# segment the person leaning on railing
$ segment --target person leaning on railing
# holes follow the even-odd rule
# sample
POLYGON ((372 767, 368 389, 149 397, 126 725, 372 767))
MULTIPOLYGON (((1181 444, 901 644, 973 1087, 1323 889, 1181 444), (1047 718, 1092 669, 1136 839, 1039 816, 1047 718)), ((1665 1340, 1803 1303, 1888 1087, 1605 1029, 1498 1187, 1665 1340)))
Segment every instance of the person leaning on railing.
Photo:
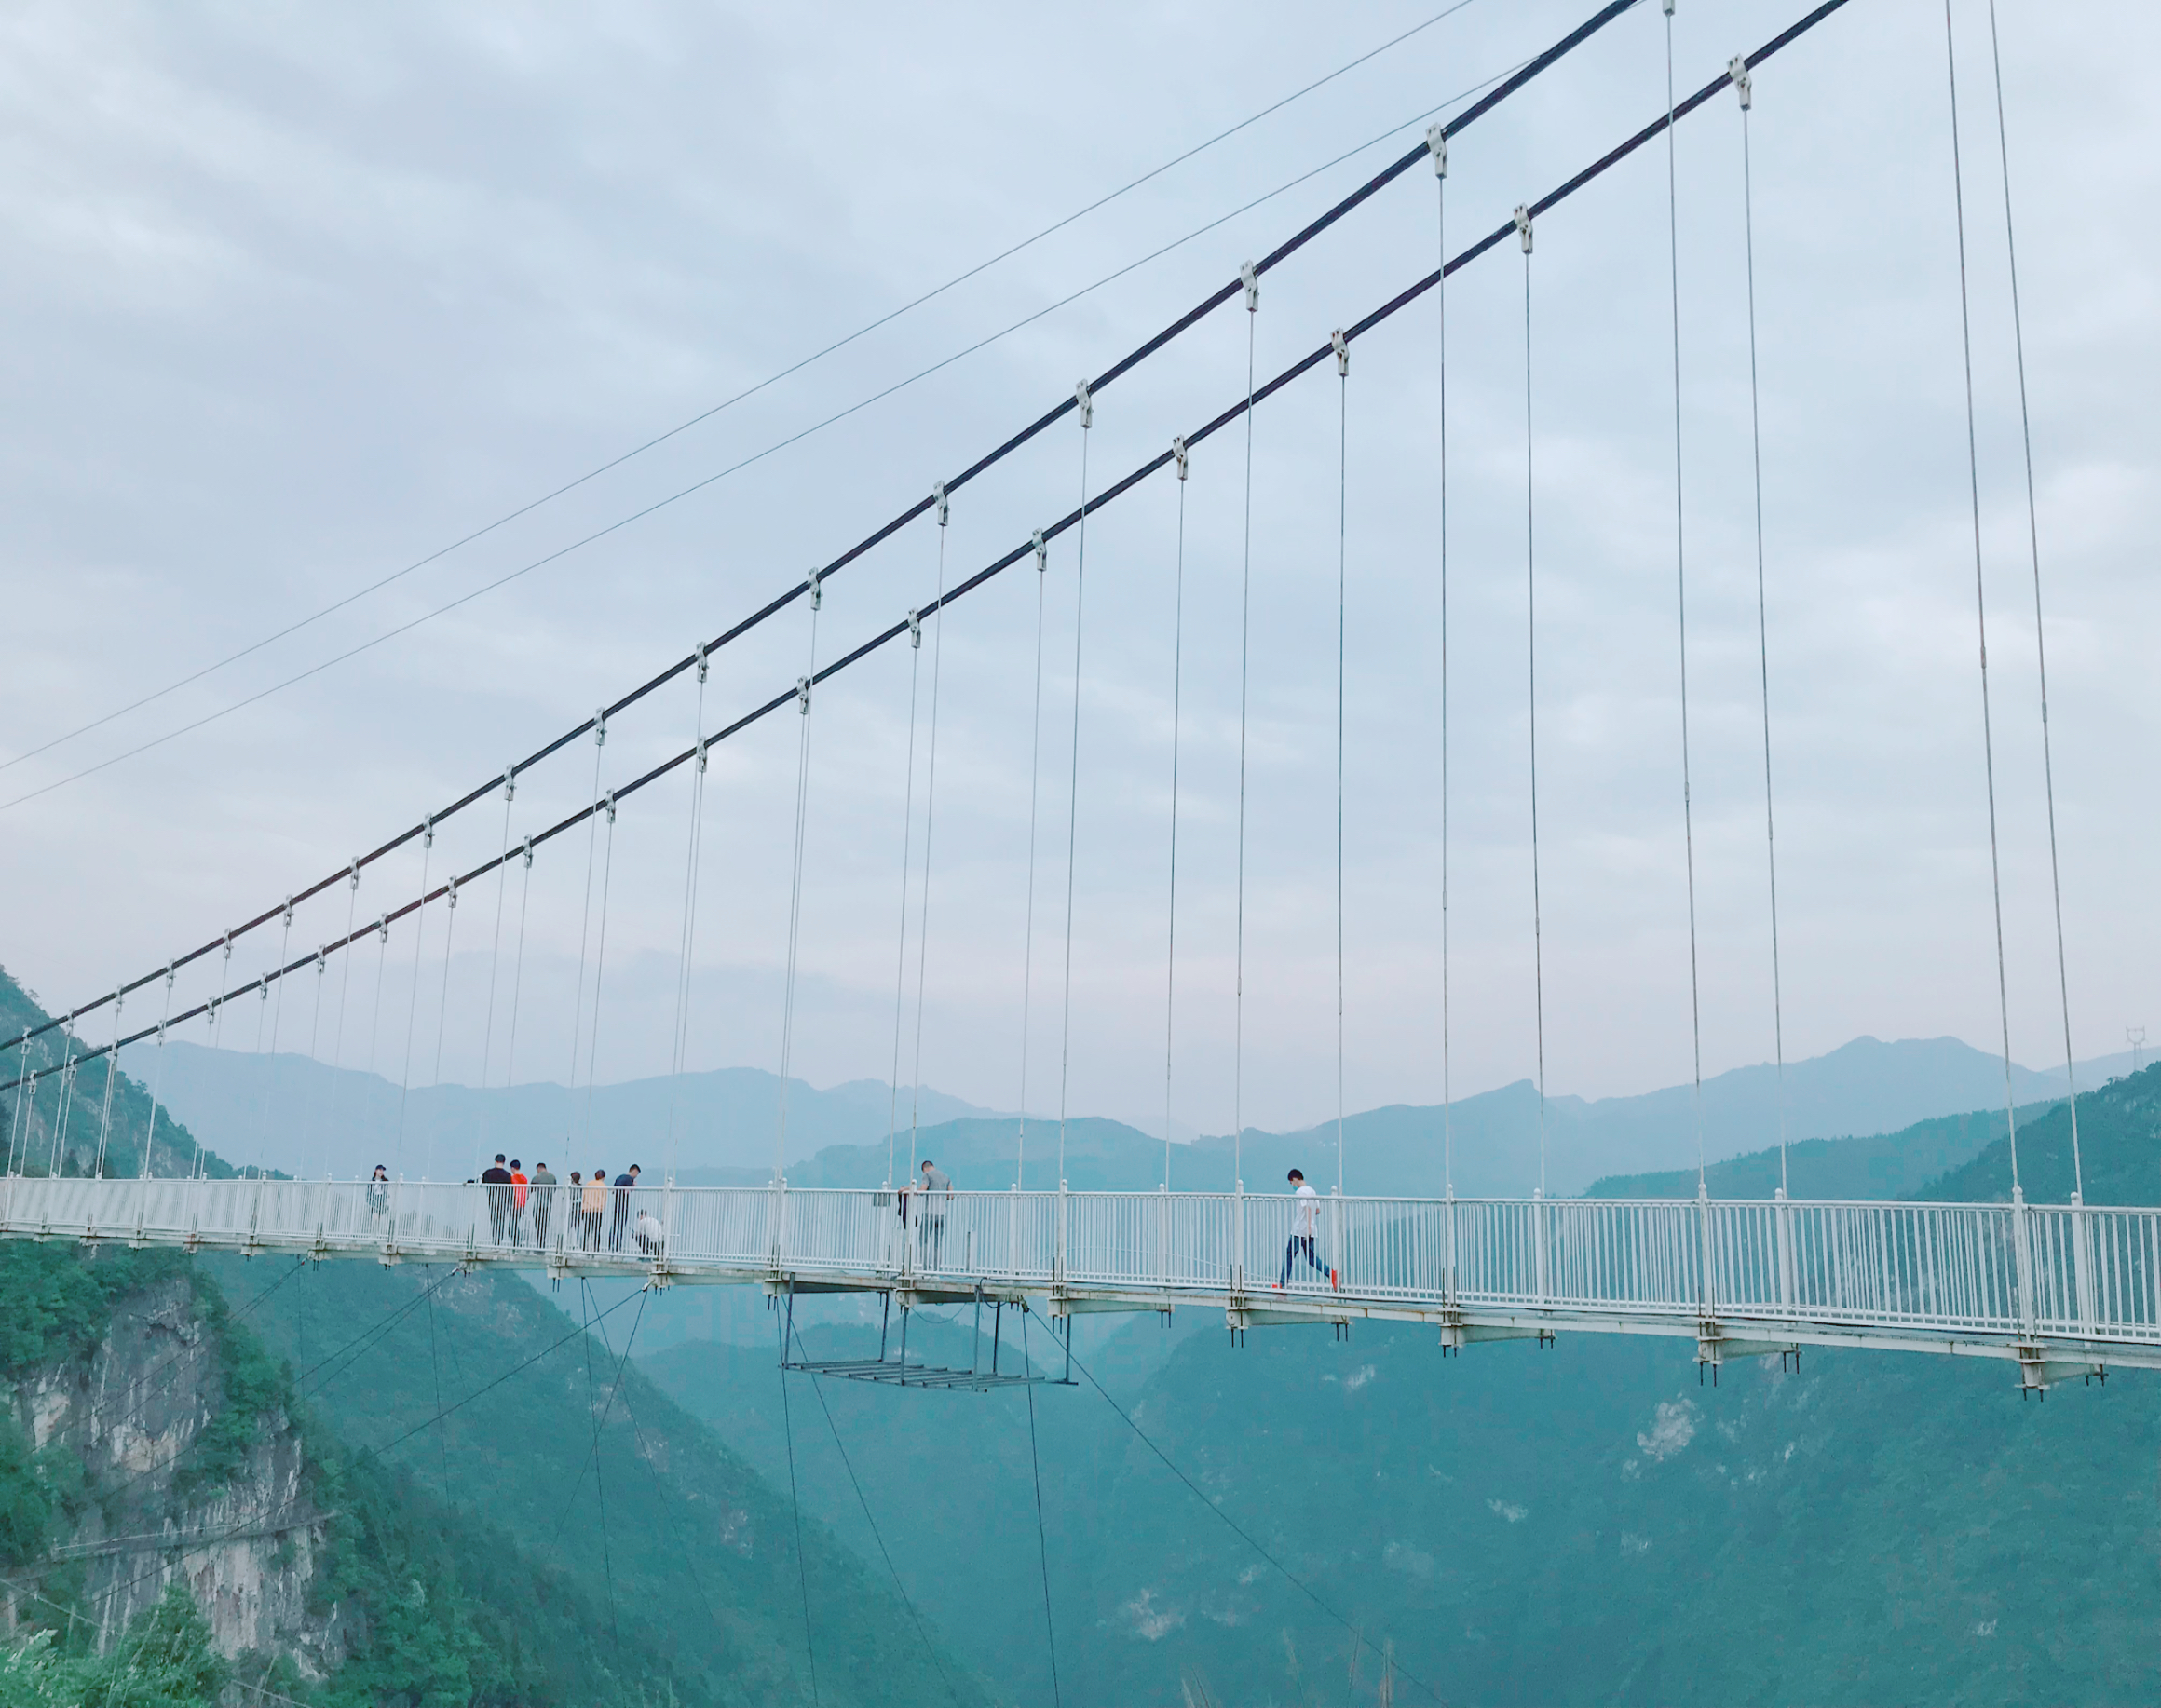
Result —
POLYGON ((530 1200, 534 1223, 536 1246, 546 1247, 557 1180, 544 1161, 536 1164, 531 1178, 530 1200))

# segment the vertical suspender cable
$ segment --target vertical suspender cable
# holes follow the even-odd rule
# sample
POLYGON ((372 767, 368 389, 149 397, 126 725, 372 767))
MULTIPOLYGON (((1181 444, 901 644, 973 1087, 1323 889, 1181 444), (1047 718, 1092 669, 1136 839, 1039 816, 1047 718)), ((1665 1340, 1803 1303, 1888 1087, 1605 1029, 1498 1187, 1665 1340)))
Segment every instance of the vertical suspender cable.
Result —
POLYGON ((1172 1107, 1177 843, 1182 688, 1183 564, 1189 452, 1182 437, 1173 441, 1178 483, 1174 609, 1174 659, 1172 758, 1166 953, 1165 1052, 1164 1190, 1169 1189, 1173 1138, 1172 1107))
POLYGON ((1988 686, 1986 625, 1975 395, 1971 349, 1972 344, 1963 197, 1963 168, 1958 120, 1955 47, 1950 0, 1945 0, 1944 7, 1953 169, 1971 512, 1973 532, 1978 638, 1993 914, 2007 1128, 2014 1194, 2020 1192, 2017 1157, 2016 1108, 2009 1053, 2007 977, 2004 939, 1999 852, 1993 772, 1992 734, 1988 686))
POLYGON ((1076 580, 1072 744, 1069 780, 1067 882, 1063 981, 1058 1180, 1064 1186, 1068 1091, 1072 950, 1077 859, 1078 786, 1081 698, 1081 650, 1083 629, 1088 482, 1088 452, 1094 405, 1084 381, 1076 386, 1081 432, 1080 495, 1076 580))
POLYGON ((1039 598, 1031 733, 1031 775, 1027 878, 1025 921, 1024 972, 1020 1075, 1020 1109, 1016 1147, 1016 1187, 1025 1187, 1025 1158, 1032 988, 1033 902, 1036 869, 1039 807, 1040 730, 1047 572, 1047 546, 1041 530, 1035 530, 1034 540, 1039 598))
POLYGON ((801 1521, 800 1505, 793 1444, 792 1415, 787 1380, 786 1341, 782 1340, 782 1356, 779 1375, 783 1408, 783 1417, 796 1558, 807 1652, 814 1703, 819 1701, 815 1652, 801 1521))
POLYGON ((395 1152, 401 1165, 412 1060, 413 1035, 417 1010, 417 992, 423 956, 426 915, 425 904, 434 834, 433 820, 428 820, 424 833, 423 862, 419 893, 424 904, 415 912, 415 943, 413 976, 409 993, 408 1025, 400 1086, 395 1152))
POLYGON ((1752 108, 1752 81, 1745 60, 1736 59, 1729 69, 1739 98, 1744 170, 1744 217, 1751 414, 1751 437, 1756 558, 1759 601, 1760 674, 1763 742, 1772 983, 1780 1162, 1780 1190, 1788 1188, 1787 1108, 1784 1089, 1782 974, 1779 950, 1770 703, 1768 681, 1768 638, 1753 231, 1752 167, 1749 115, 1752 108))
MULTIPOLYGON (((223 946, 219 996, 209 1016, 211 1025, 213 1051, 221 1047, 223 1015, 229 977, 231 955, 231 937, 227 932, 223 946)), ((202 1139, 198 1129, 196 1139, 195 1154, 190 1166, 189 1174, 192 1178, 201 1172, 203 1158, 202 1139)), ((383 969, 379 960, 378 978, 378 1001, 383 969)), ((371 1046, 371 1067, 373 1063, 373 1046, 371 1046)))
MULTIPOLYGON (((1333 335, 1338 362, 1339 386, 1339 508, 1338 716, 1336 861, 1336 937, 1338 1128, 1337 1140, 1337 1197, 1343 1191, 1345 1118, 1345 965, 1344 899, 1346 685, 1345 681, 1347 616, 1347 405, 1348 346, 1339 328, 1333 335)), ((1340 1265, 1339 1254, 1330 1260, 1340 1265)))
MULTIPOLYGON (((379 917, 376 931, 378 942, 378 968, 372 1006, 367 1074, 373 1078, 379 1039, 381 1001, 387 979, 387 959, 389 930, 389 918, 387 913, 379 917)), ((394 1171, 394 1177, 402 1178, 401 1173, 394 1171)))
MULTIPOLYGON (((327 955, 324 948, 319 945, 315 965, 317 979, 311 1009, 309 1037, 306 1055, 311 1064, 318 1063, 320 1012, 328 967, 327 955)), ((312 1093, 304 1093, 304 1111, 302 1128, 296 1152, 295 1173, 306 1178, 306 1159, 309 1153, 317 1099, 312 1093)), ((155 1124, 155 1102, 151 1119, 155 1124)))
POLYGON ((807 818, 807 799, 813 681, 816 674, 817 634, 822 601, 822 572, 814 569, 809 573, 810 614, 808 666, 798 684, 797 701, 801 722, 784 998, 778 1120, 773 1177, 778 1182, 783 1173, 789 1078, 792 1061, 793 1029, 807 818))
POLYGON ((692 737, 697 754, 691 783, 690 820, 687 837, 684 910, 672 1051, 672 1066, 667 1152, 663 1181, 673 1182, 677 1157, 677 1126, 683 1078, 686 1064, 687 1035, 699 884, 701 863, 703 803, 706 790, 708 756, 703 736, 703 704, 710 665, 703 646, 698 650, 697 688, 692 737))
POLYGON ((910 875, 912 871, 913 772, 919 680, 921 629, 919 611, 911 610, 909 617, 910 637, 910 712, 904 771, 903 864, 900 882, 899 922, 897 936, 894 1022, 889 1096, 889 1130, 887 1186, 894 1185, 893 1166, 897 1131, 897 1095, 904 1015, 904 981, 910 875))
POLYGON ((1515 215, 1524 258, 1524 341, 1525 363, 1527 631, 1530 844, 1533 911, 1535 1064, 1539 1117, 1539 1196, 1543 1197, 1546 1169, 1546 1125, 1543 1014, 1543 936, 1537 785, 1535 543, 1535 488, 1532 399, 1532 311, 1531 280, 1532 227, 1528 210, 1520 205, 1515 215))
MULTIPOLYGON (((446 898, 446 924, 443 966, 439 996, 438 1033, 431 1073, 431 1086, 442 1084, 442 1064, 446 1023, 457 897, 457 884, 455 874, 449 883, 446 898)), ((432 1151, 435 1130, 431 1125, 428 1132, 426 1174, 432 1173, 432 1151)))
MULTIPOLYGON (((341 955, 341 988, 336 1024, 333 1030, 333 1047, 330 1090, 330 1106, 324 1132, 320 1171, 327 1179, 329 1173, 328 1152, 332 1140, 342 1078, 342 1053, 343 1033, 347 1016, 353 956, 349 947, 341 955)), ((352 863, 348 886, 348 916, 346 937, 348 946, 352 939, 357 913, 357 894, 360 879, 360 866, 357 858, 352 863)))
POLYGON ((99 1134, 92 1173, 94 1177, 102 1178, 106 1144, 110 1131, 113 1092, 118 1067, 118 1044, 120 1034, 120 1014, 125 1002, 117 994, 114 1004, 115 1013, 113 1042, 104 1058, 104 1078, 99 1134))
MULTIPOLYGON (((920 903, 918 907, 918 985, 912 1074, 911 1112, 911 1184, 916 1174, 922 1070, 921 1061, 927 971, 929 892, 931 878, 943 645, 946 531, 949 510, 943 483, 934 488, 938 526, 938 625, 933 644, 933 665, 927 774, 924 861, 920 903)), ((1082 545, 1084 562, 1084 521, 1082 545)))
MULTIPOLYGON (((499 980, 499 949, 507 893, 509 839, 516 777, 515 766, 507 766, 503 775, 504 812, 497 844, 507 856, 496 863, 496 898, 492 929, 489 974, 483 1023, 483 1049, 478 1081, 482 1090, 488 1086, 492 1063, 493 1021, 499 980)), ((483 1108, 491 1111, 482 1118, 481 1150, 483 1158, 488 1154, 492 1137, 492 1100, 483 1100, 483 1108)))
MULTIPOLYGON (((283 1076, 277 1060, 279 1041, 281 1034, 282 1002, 286 981, 281 975, 277 981, 278 989, 271 1018, 270 1047, 263 1102, 261 1143, 266 1151, 277 1105, 277 1091, 283 1076)), ((288 965, 292 915, 292 899, 288 896, 280 939, 278 965, 280 969, 288 965)))
POLYGON ((1242 1192, 1244 931, 1245 875, 1248 686, 1256 327, 1258 297, 1257 272, 1249 262, 1242 267, 1248 314, 1248 388, 1244 413, 1245 441, 1242 567, 1239 743, 1234 979, 1233 1155, 1236 1187, 1242 1192))
POLYGON ((1447 139, 1444 126, 1430 128, 1427 140, 1434 161, 1436 190, 1436 253, 1442 276, 1435 287, 1439 355, 1439 455, 1438 459, 1439 535, 1440 859, 1441 956, 1440 963, 1441 1041, 1443 1092, 1444 1180, 1447 1195, 1453 1198, 1449 923, 1449 788, 1447 596, 1447 429, 1445 190, 1447 171, 1447 139))
POLYGON ((613 834, 618 812, 612 791, 603 798, 602 808, 606 821, 603 846, 601 903, 594 957, 594 984, 591 1023, 588 1035, 588 1063, 581 1118, 584 1138, 591 1138, 591 1102, 597 1069, 597 1043, 601 1015, 605 944, 612 884, 613 834))
MULTIPOLYGON (((1047 1647, 1053 1688, 1053 1704, 1062 1703, 1062 1693, 1057 1666, 1048 1567, 1047 1530, 1045 1525, 1033 1398, 1034 1381, 1026 1381, 1024 1386, 1027 1403, 1032 1477, 1039 1530, 1039 1551, 1047 1647)), ((1024 1341, 1024 1375, 1027 1372, 1026 1337, 1028 1322, 1027 1306, 1022 1305, 1022 1326, 1024 1341)))
POLYGON ((1693 1122, 1697 1147, 1699 1194, 1706 1188, 1706 1168, 1703 1112, 1700 1007, 1688 695, 1685 534, 1682 446, 1682 404, 1679 291, 1677 150, 1674 117, 1673 26, 1676 0, 1664 0, 1667 107, 1669 255, 1674 419, 1674 479, 1679 702, 1683 799, 1684 849, 1689 931, 1693 1122))
POLYGON ((513 966, 513 981, 506 1051, 506 1091, 514 1083, 515 1047, 521 1004, 523 959, 530 895, 530 884, 533 861, 532 837, 528 834, 523 840, 522 889, 518 936, 513 966))
POLYGON ((2045 789, 2051 864, 2051 881, 2075 1192, 2083 1202, 2083 1172, 2077 1119, 2076 1091, 2068 996, 2068 980, 2053 784, 2052 739, 2049 725, 2032 441, 2022 325, 1995 0, 1989 0, 1988 11, 2000 146, 2007 254, 2024 457, 2025 486, 2034 599, 2045 789))
MULTIPOLYGON (((140 1173, 142 1178, 148 1178, 151 1173, 158 1113, 161 1100, 163 1068, 167 1060, 165 1047, 176 972, 169 964, 166 978, 166 990, 157 1036, 157 1057, 153 1080, 150 1112, 140 1173)), ((12 1173, 12 1145, 10 1150, 10 1173, 12 1173)))
MULTIPOLYGON (((577 1064, 583 1022, 584 978, 591 926, 591 881, 596 859, 599 826, 597 811, 588 816, 589 839, 588 857, 581 904, 580 942, 575 995, 568 1087, 574 1093, 578 1078, 577 1064)), ((595 747, 594 772, 589 799, 597 799, 605 734, 605 711, 596 712, 593 722, 595 747)), ((565 1108, 565 1146, 571 1146, 576 1135, 576 1106, 574 1099, 565 1108)))

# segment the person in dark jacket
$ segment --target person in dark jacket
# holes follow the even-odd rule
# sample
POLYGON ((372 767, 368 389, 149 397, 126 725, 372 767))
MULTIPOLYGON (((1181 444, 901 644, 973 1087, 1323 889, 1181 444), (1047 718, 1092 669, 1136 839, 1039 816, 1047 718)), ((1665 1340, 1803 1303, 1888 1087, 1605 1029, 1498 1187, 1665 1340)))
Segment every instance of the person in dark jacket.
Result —
POLYGON ((624 1173, 617 1176, 612 1184, 614 1187, 609 1248, 615 1252, 622 1249, 626 1226, 629 1220, 632 1200, 632 1191, 636 1186, 641 1168, 633 1163, 624 1173))
POLYGON ((504 1153, 497 1153, 492 1166, 482 1173, 481 1181, 486 1190, 492 1241, 498 1245, 502 1243, 506 1225, 511 1213, 512 1176, 505 1165, 506 1159, 504 1153))
POLYGON ((536 1244, 544 1248, 547 1244, 557 1180, 544 1161, 536 1164, 531 1178, 531 1191, 529 1200, 534 1223, 536 1244))

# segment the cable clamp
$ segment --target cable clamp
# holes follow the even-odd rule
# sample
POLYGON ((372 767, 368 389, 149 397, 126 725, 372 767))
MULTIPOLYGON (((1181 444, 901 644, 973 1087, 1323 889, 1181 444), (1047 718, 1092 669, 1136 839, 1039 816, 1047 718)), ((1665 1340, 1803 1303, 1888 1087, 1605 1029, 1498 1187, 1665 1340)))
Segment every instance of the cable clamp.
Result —
POLYGON ((1177 479, 1182 481, 1188 480, 1189 449, 1186 439, 1175 436, 1172 441, 1172 451, 1176 460, 1177 479))
POLYGON ((1347 377, 1349 362, 1349 349, 1345 335, 1341 328, 1331 332, 1330 342, 1337 358, 1338 369, 1339 377, 1347 377))
POLYGON ((424 848, 431 848, 435 832, 434 819, 431 815, 424 820, 424 848))
POLYGON ((1736 56, 1731 61, 1728 70, 1729 79, 1737 91, 1741 107, 1745 112, 1752 107, 1752 80, 1749 66, 1746 56, 1736 56))
POLYGON ((454 874, 448 880, 446 890, 448 905, 451 910, 455 910, 457 900, 458 878, 454 874))
POLYGON ((1676 0, 1663 0, 1663 10, 1665 16, 1670 17, 1674 16, 1676 11, 1676 0))
POLYGON ((523 862, 528 871, 533 863, 533 837, 528 834, 523 839, 523 862))
POLYGON ((1093 401, 1092 393, 1086 380, 1076 381, 1074 394, 1080 412, 1080 424, 1083 429, 1091 428, 1093 420, 1093 401))
POLYGON ((224 958, 229 961, 232 952, 232 932, 227 929, 223 938, 224 958))
POLYGON ((593 716, 592 725, 596 746, 604 746, 605 738, 607 715, 605 708, 597 709, 593 716))
POLYGON ((708 757, 708 741, 701 737, 695 743, 696 765, 699 773, 702 774, 707 770, 708 757))
POLYGON ((810 595, 812 611, 816 612, 822 609, 822 585, 823 571, 814 567, 808 575, 807 581, 810 595))
POLYGON ((317 969, 319 976, 327 970, 327 945, 319 946, 316 959, 317 969))
POLYGON ((612 827, 616 820, 617 806, 615 792, 611 790, 604 796, 602 804, 605 809, 608 824, 612 827))
POLYGON ((798 678, 797 694, 799 712, 805 716, 809 715, 810 709, 812 680, 809 676, 803 676, 798 678))
POLYGON ((1039 528, 1033 531, 1033 544, 1036 559, 1036 566, 1040 574, 1047 571, 1047 543, 1043 530, 1039 528))
POLYGON ((933 484, 931 495, 936 512, 937 525, 943 528, 948 524, 949 506, 946 486, 942 481, 933 484))
POLYGON ((503 775, 503 782, 506 803, 514 799, 516 778, 516 766, 507 766, 503 775))
POLYGON ((389 933, 389 915, 386 914, 380 917, 378 924, 378 934, 381 942, 387 945, 389 933))
POLYGON ((1519 235, 1522 252, 1529 256, 1532 251, 1532 221, 1527 206, 1520 205, 1515 209, 1513 218, 1515 225, 1519 235))
POLYGON ((912 609, 907 613, 907 624, 913 648, 919 649, 922 638, 919 610, 912 609))
POLYGON ((1259 296, 1257 272, 1254 263, 1248 261, 1242 264, 1240 277, 1245 291, 1247 310, 1251 313, 1257 311, 1259 296))
POLYGON ((292 921, 293 914, 293 898, 289 894, 285 899, 282 922, 284 927, 289 929, 292 921))
POLYGON ((1436 178, 1446 178, 1447 170, 1447 135, 1445 126, 1438 121, 1427 128, 1426 140, 1429 152, 1433 158, 1436 178))
POLYGON ((175 963, 169 960, 166 971, 166 982, 170 992, 175 983, 177 974, 175 963))
POLYGON ((696 665, 698 681, 701 685, 707 681, 709 663, 707 644, 701 643, 695 647, 693 656, 696 665))
POLYGON ((349 875, 350 886, 355 891, 359 888, 360 877, 360 868, 361 862, 359 857, 354 857, 350 863, 349 875))
POLYGON ((267 1002, 268 993, 268 977, 265 975, 258 979, 256 985, 260 1000, 267 1002))

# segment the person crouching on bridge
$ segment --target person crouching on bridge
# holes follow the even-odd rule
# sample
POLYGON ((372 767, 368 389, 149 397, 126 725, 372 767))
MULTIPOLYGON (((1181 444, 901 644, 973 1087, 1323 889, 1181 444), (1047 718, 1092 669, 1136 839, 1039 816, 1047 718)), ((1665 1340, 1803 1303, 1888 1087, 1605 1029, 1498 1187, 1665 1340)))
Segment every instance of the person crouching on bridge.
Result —
POLYGON ((492 1241, 497 1245, 501 1245, 511 1205, 511 1174, 505 1166, 506 1155, 497 1152, 492 1165, 482 1173, 481 1181, 486 1190, 492 1241))
POLYGON ((918 1240, 926 1268, 934 1269, 941 1266, 943 1231, 945 1213, 953 1195, 951 1179, 927 1158, 920 1165, 924 1198, 917 1218, 918 1240))
POLYGON ((1315 1191, 1306 1181, 1300 1170, 1293 1167, 1285 1177, 1294 1188, 1293 1203, 1294 1216, 1292 1231, 1286 1246, 1282 1276, 1275 1287, 1280 1291, 1286 1285, 1300 1256, 1333 1287, 1339 1284, 1336 1271, 1320 1264, 1315 1252, 1319 1200, 1315 1191))

